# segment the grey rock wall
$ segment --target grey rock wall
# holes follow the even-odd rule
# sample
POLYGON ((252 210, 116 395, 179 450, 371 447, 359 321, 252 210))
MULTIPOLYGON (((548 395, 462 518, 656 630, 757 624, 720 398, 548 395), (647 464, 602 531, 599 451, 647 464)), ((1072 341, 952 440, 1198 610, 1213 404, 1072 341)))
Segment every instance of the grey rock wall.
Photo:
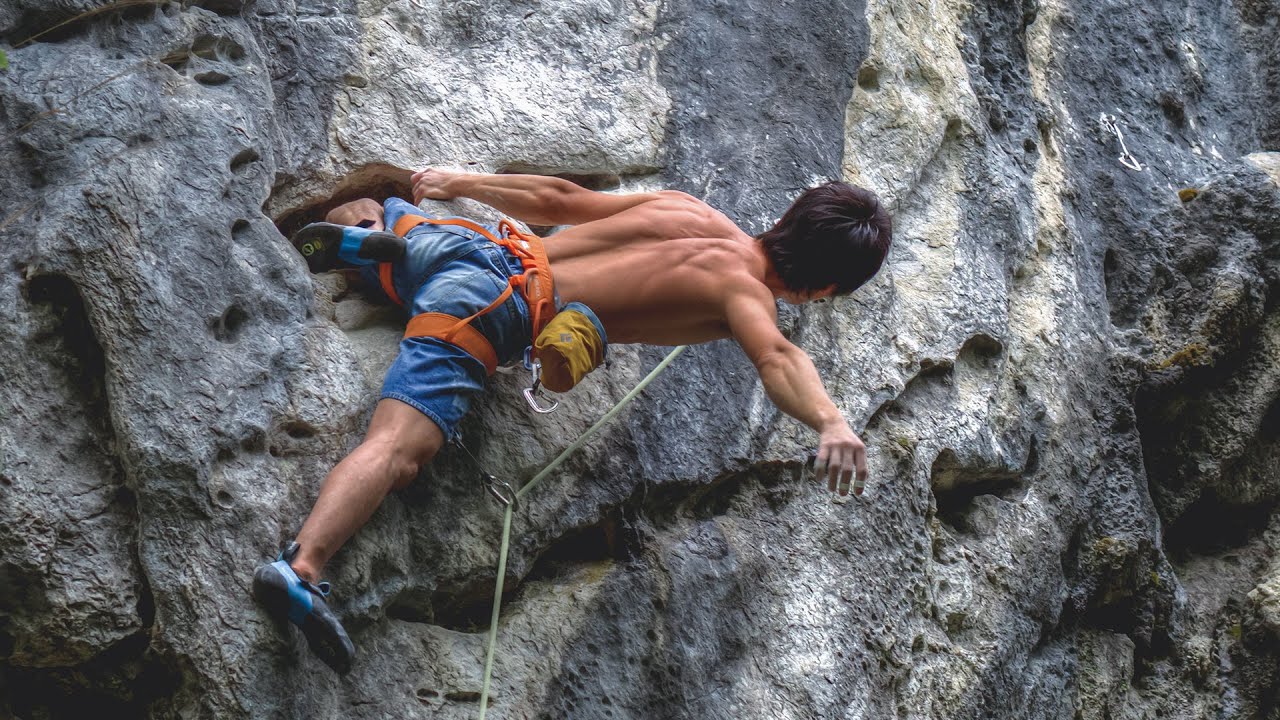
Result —
MULTIPOLYGON (((1280 717, 1280 360, 1280 7, 1272 0, 1146 4, 1057 0, 958 3, 561 0, 119 2, 10 0, 0 6, 0 165, 0 709, 15 717, 475 717, 501 515, 466 458, 452 451, 385 505, 330 569, 338 606, 361 653, 352 675, 337 678, 250 602, 249 572, 296 532, 326 471, 359 441, 403 321, 327 276, 310 277, 284 235, 350 196, 405 192, 398 168, 432 165, 559 174, 598 189, 681 188, 718 206, 752 233, 765 229, 802 187, 839 177, 875 188, 895 211, 896 242, 885 271, 850 300, 781 312, 782 329, 812 354, 834 397, 868 442, 873 479, 863 499, 836 504, 801 466, 813 434, 771 407, 743 354, 730 342, 692 348, 628 412, 535 493, 516 518, 490 716, 501 718, 1125 718, 1280 717), (1141 171, 1120 164, 1121 141, 1098 120, 1110 114, 1141 171)), ((481 463, 506 479, 527 479, 658 362, 662 348, 617 347, 609 368, 566 396, 558 415, 534 419, 522 408, 519 377, 501 377, 462 430, 481 463)))

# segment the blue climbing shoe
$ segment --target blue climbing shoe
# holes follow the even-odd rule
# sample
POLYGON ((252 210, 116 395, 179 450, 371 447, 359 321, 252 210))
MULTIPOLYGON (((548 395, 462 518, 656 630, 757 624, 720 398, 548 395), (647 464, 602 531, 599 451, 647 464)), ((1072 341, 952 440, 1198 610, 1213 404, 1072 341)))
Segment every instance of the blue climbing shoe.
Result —
POLYGON ((350 671, 356 649, 338 619, 328 607, 324 599, 329 595, 330 588, 327 582, 313 584, 299 578, 289 564, 301 547, 295 542, 290 542, 275 562, 258 567, 253 577, 253 595, 277 621, 287 619, 301 629, 311 649, 324 662, 341 675, 350 671))
POLYGON ((331 270, 343 261, 352 265, 360 265, 399 261, 404 256, 406 247, 404 239, 390 232, 322 222, 307 225, 295 233, 291 240, 293 244, 305 258, 311 271, 317 273, 331 270))

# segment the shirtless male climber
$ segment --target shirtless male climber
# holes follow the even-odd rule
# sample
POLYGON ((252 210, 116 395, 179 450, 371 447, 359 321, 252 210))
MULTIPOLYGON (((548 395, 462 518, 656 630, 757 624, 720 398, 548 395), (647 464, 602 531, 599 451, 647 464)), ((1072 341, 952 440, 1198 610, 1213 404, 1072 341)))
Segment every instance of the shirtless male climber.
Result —
POLYGON ((571 333, 549 333, 567 340, 581 328, 593 353, 592 366, 572 366, 579 376, 598 364, 605 342, 677 345, 734 337, 758 371, 767 394, 779 409, 819 432, 816 467, 831 491, 845 495, 855 474, 854 491, 860 494, 867 475, 865 447, 830 399, 809 356, 786 339, 776 326, 776 298, 796 305, 852 292, 878 272, 891 242, 891 219, 872 192, 842 183, 829 183, 802 193, 773 228, 756 238, 745 233, 723 214, 687 193, 664 191, 617 195, 595 192, 555 177, 508 174, 477 174, 428 169, 412 175, 414 200, 472 198, 533 226, 570 226, 547 239, 541 262, 549 262, 556 300, 552 307, 545 271, 518 292, 510 292, 511 279, 539 266, 539 258, 523 250, 541 241, 499 245, 511 227, 481 226, 473 221, 430 218, 402 199, 359 200, 334 208, 324 222, 307 226, 293 238, 314 272, 353 263, 370 285, 405 303, 413 319, 387 376, 364 442, 330 472, 302 529, 275 562, 256 569, 254 595, 277 619, 286 617, 301 628, 312 649, 337 672, 346 673, 354 659, 354 646, 324 600, 329 584, 317 582, 326 563, 371 516, 389 491, 407 486, 457 432, 458 424, 496 364, 518 360, 549 317, 577 321, 571 333), (544 282, 535 297, 530 287, 544 282))

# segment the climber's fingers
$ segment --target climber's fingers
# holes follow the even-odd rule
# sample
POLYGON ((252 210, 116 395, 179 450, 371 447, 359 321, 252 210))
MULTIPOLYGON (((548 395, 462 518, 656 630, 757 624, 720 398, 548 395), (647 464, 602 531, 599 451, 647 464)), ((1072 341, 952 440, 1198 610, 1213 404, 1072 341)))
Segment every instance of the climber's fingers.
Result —
POLYGON ((821 433, 818 452, 815 461, 815 473, 819 478, 826 477, 829 491, 847 495, 855 473, 859 473, 859 477, 865 478, 865 447, 862 441, 847 425, 842 422, 827 428, 821 433))
POLYGON ((860 445, 855 452, 856 478, 853 485, 854 495, 859 496, 863 493, 869 473, 868 471, 865 445, 860 445))
POLYGON ((852 459, 841 472, 838 487, 838 491, 841 496, 847 496, 849 492, 853 475, 854 477, 855 467, 852 459))

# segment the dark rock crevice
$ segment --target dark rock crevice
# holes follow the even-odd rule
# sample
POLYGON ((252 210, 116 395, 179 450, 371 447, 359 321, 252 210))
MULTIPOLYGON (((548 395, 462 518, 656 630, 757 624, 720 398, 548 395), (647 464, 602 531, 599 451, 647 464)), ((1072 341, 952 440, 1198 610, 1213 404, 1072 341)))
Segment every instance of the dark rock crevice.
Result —
POLYGON ((1168 313, 1177 319, 1160 342, 1135 393, 1134 407, 1152 494, 1172 546, 1213 545, 1215 533, 1242 531, 1263 521, 1280 498, 1280 480, 1273 462, 1280 389, 1280 375, 1273 362, 1280 344, 1280 316, 1276 309, 1280 291, 1273 264, 1280 237, 1280 193, 1263 174, 1238 170, 1214 179, 1195 201, 1183 233, 1185 241, 1171 253, 1163 274, 1169 281, 1148 291, 1142 313, 1168 313), (1227 519, 1238 511, 1241 524, 1227 519), (1215 299, 1206 305, 1201 299, 1207 294, 1215 299))
MULTIPOLYGON (((104 380, 106 367, 103 351, 90 324, 82 295, 72 280, 64 275, 42 274, 32 277, 26 284, 25 292, 27 300, 35 307, 44 308, 48 321, 44 328, 32 336, 32 343, 43 358, 58 368, 76 398, 86 404, 85 420, 95 424, 99 433, 108 433, 110 417, 104 380)), ((109 439, 103 446, 111 447, 109 439)))
POLYGON ((1280 399, 1274 401, 1239 458, 1223 471, 1223 477, 1235 479, 1230 488, 1207 487, 1177 516, 1169 521, 1164 530, 1164 541, 1167 551, 1174 556, 1189 554, 1219 554, 1245 545, 1265 531, 1280 505, 1280 488, 1275 487, 1277 470, 1280 466, 1280 399), (1246 487, 1255 487, 1255 491, 1241 490, 1246 487))
MULTIPOLYGON (((574 577, 584 568, 605 567, 629 561, 640 549, 628 547, 619 512, 615 509, 593 524, 569 529, 528 561, 528 571, 521 577, 516 576, 509 565, 503 596, 504 614, 518 613, 528 583, 558 583, 574 577)), ((437 587, 434 591, 424 592, 424 588, 410 587, 400 591, 385 608, 387 616, 402 621, 433 624, 458 632, 479 633, 488 631, 495 584, 491 571, 470 578, 460 584, 437 587)))
MULTIPOLYGON (((326 214, 335 207, 359 198, 368 197, 380 202, 390 197, 412 198, 411 171, 382 163, 373 163, 356 169, 344 176, 321 202, 286 211, 274 219, 280 233, 288 237, 309 223, 323 221, 326 214)), ((278 178, 274 192, 280 192, 284 181, 278 178)))
POLYGON ((147 717, 155 706, 175 694, 183 682, 180 673, 169 661, 150 650, 151 630, 147 629, 122 640, 92 660, 74 667, 42 669, 9 667, 0 669, 0 688, 7 688, 8 709, 18 718, 68 719, 95 716, 123 718, 147 717))
MULTIPOLYGON (((141 716, 153 702, 176 691, 178 677, 149 649, 156 604, 142 567, 135 528, 141 526, 135 494, 124 483, 126 475, 118 457, 105 379, 107 359, 92 327, 80 288, 65 275, 39 274, 26 281, 25 292, 36 327, 29 337, 32 362, 45 364, 58 372, 67 397, 53 401, 69 422, 65 436, 55 439, 48 450, 56 454, 58 445, 72 445, 76 452, 97 463, 103 478, 96 484, 81 487, 78 496, 60 498, 68 514, 58 532, 59 546, 54 552, 80 557, 70 562, 78 563, 103 550, 123 545, 124 560, 135 572, 136 591, 131 609, 139 629, 93 654, 87 661, 67 665, 53 657, 48 664, 33 662, 28 649, 19 663, 0 663, 1 684, 7 685, 10 711, 20 717, 78 717, 87 713, 107 712, 119 716, 141 716)), ((55 576, 68 568, 46 568, 39 576, 24 572, 20 566, 6 564, 0 574, 6 575, 2 628, 12 620, 49 611, 49 593, 59 593, 64 579, 55 576)), ((9 630, 0 630, 6 641, 6 659, 15 650, 9 630)), ((67 644, 55 637, 49 639, 54 648, 67 644)), ((97 619, 106 624, 113 619, 106 616, 97 619)), ((124 601, 128 594, 113 599, 124 601)))
POLYGON ((951 527, 963 532, 972 532, 976 529, 970 519, 977 510, 974 502, 981 496, 988 495, 1012 501, 1026 486, 1024 473, 1001 467, 975 467, 961 461, 951 449, 944 449, 933 462, 930 471, 938 516, 951 527))

